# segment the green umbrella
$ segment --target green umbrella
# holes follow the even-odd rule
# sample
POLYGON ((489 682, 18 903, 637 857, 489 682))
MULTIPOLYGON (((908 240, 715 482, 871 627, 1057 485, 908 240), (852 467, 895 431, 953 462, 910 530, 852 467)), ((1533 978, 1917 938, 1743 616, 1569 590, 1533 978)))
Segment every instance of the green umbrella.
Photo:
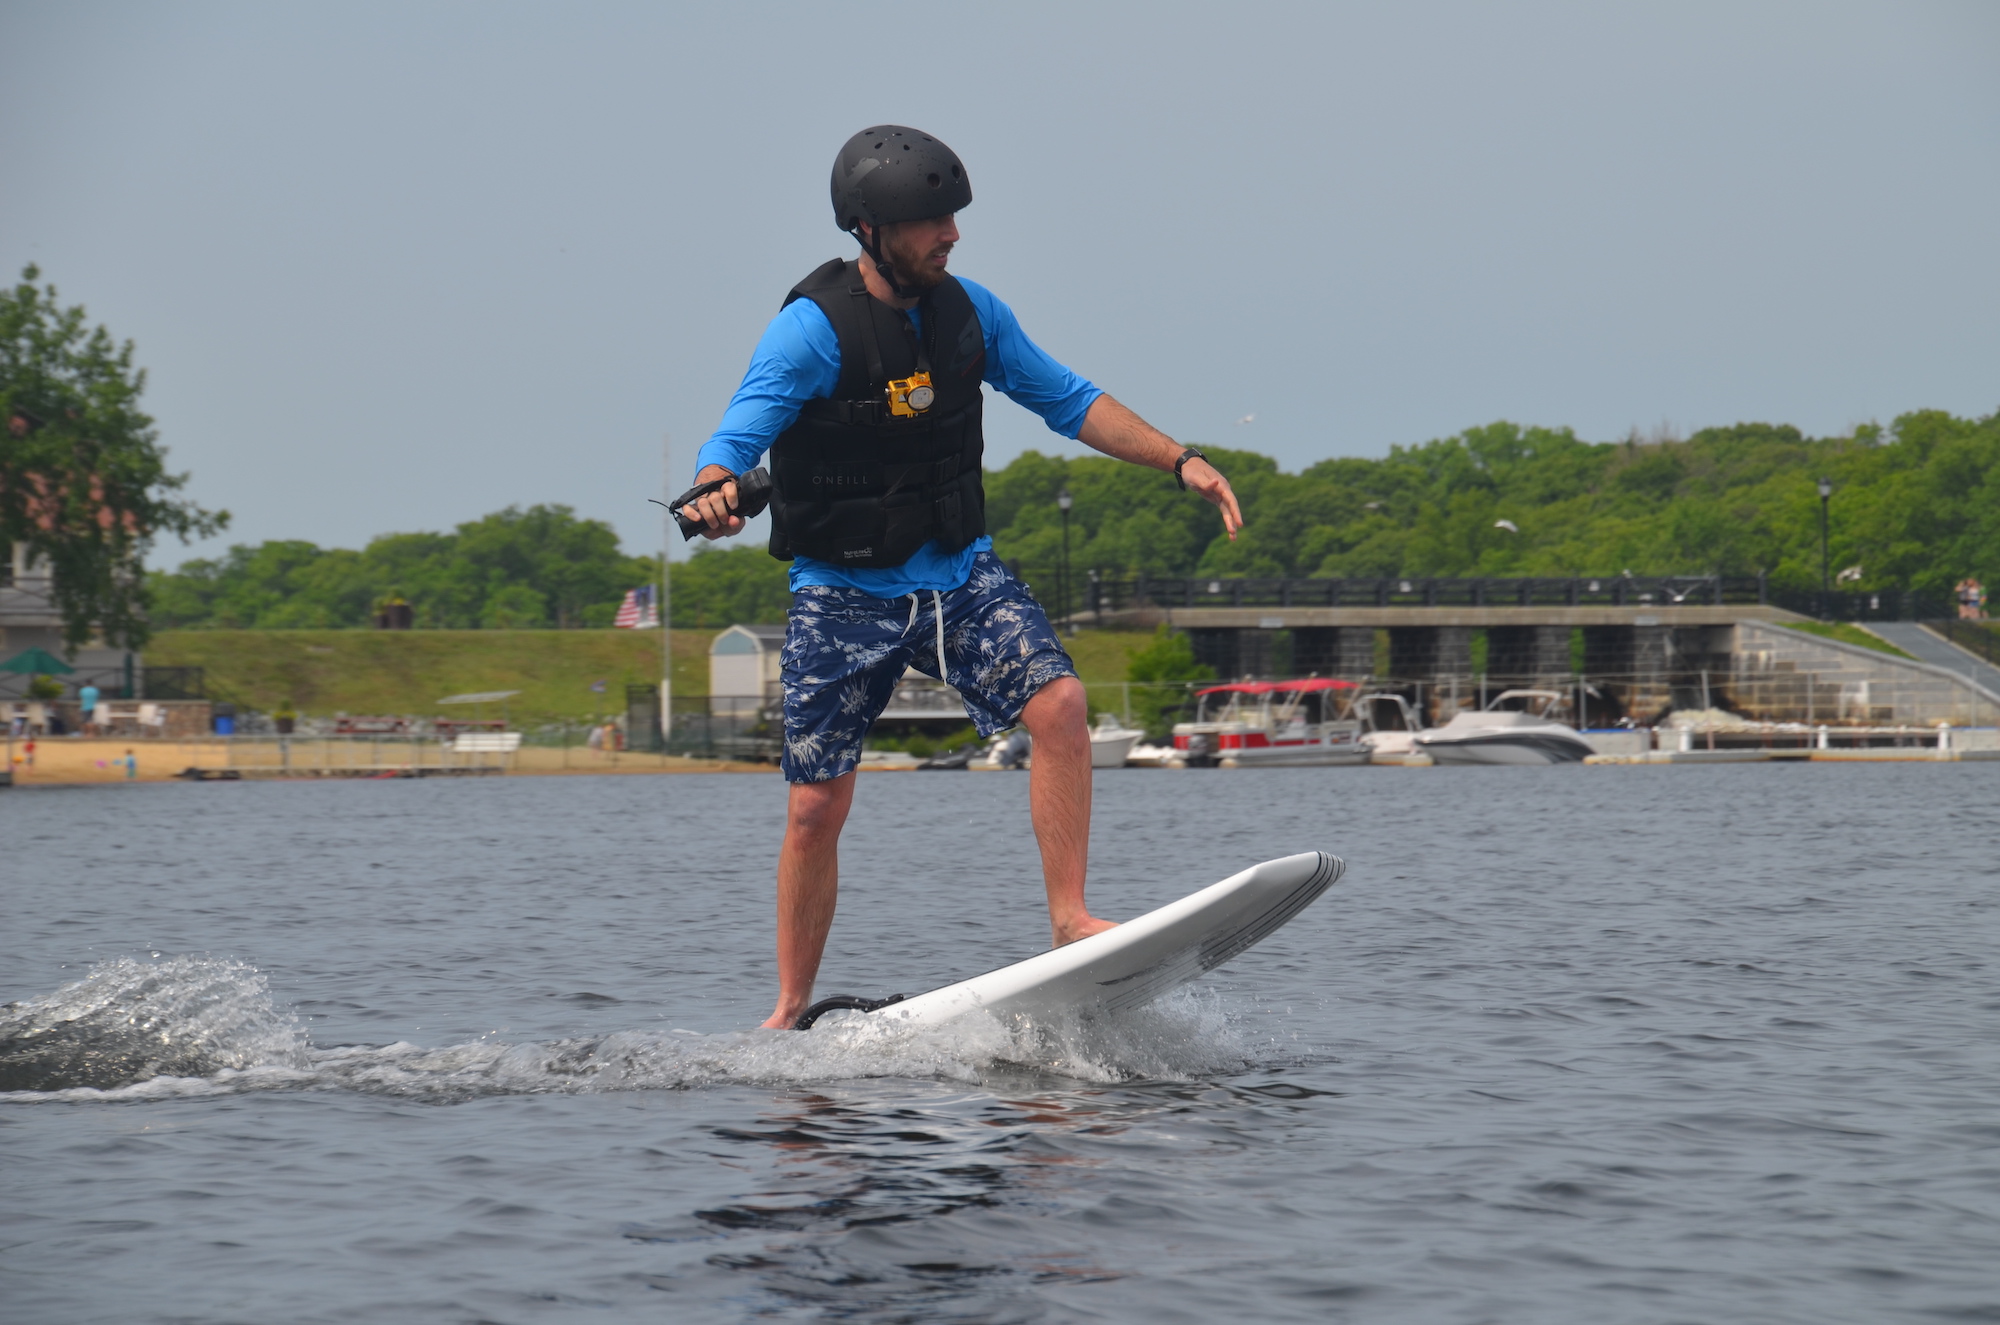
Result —
POLYGON ((39 647, 32 647, 0 664, 0 671, 28 675, 49 675, 71 673, 74 669, 39 647))

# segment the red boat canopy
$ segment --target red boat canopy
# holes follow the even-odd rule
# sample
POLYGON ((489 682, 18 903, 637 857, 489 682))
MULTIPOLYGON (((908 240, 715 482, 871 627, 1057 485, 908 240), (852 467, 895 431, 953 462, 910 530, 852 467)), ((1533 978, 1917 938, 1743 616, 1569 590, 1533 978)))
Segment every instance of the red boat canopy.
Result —
POLYGON ((1359 688, 1356 682, 1331 678, 1310 678, 1301 680, 1245 682, 1214 686, 1197 691, 1197 696, 1234 693, 1248 694, 1292 693, 1349 689, 1359 688))

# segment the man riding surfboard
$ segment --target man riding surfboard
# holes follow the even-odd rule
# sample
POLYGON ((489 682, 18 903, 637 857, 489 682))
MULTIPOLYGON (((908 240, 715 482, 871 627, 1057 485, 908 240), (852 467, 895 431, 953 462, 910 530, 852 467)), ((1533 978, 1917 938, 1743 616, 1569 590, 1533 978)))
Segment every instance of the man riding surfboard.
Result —
MULTIPOLYGON (((1243 520, 1229 483, 1196 449, 1177 442, 1034 346, 1004 302, 946 269, 972 189, 963 163, 943 142, 912 128, 884 124, 853 135, 837 156, 830 185, 836 222, 863 250, 852 260, 827 262, 795 286, 764 334, 718 429, 699 452, 697 484, 735 479, 771 451, 772 554, 791 563, 792 604, 781 658, 788 821, 777 872, 779 997, 766 1027, 789 1027, 808 1006, 836 903, 838 841, 851 804, 863 739, 908 666, 953 685, 982 737, 1023 725, 1035 741, 1030 798, 1056 947, 1114 926, 1089 913, 1084 900, 1092 788, 1085 691, 1053 625, 1023 584, 993 555, 984 522, 982 387, 989 384, 1042 417, 1051 429, 1117 458, 1165 471, 1218 507, 1232 539, 1243 520)), ((679 508, 710 539, 741 532, 735 484, 730 481, 679 508)))

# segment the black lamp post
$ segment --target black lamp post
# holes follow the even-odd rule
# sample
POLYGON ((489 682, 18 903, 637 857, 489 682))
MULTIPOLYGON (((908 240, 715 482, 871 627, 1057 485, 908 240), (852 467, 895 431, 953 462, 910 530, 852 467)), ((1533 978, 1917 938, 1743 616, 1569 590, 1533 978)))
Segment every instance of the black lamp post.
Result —
POLYGON ((1066 487, 1058 491, 1057 502, 1062 519, 1062 561, 1060 579, 1061 616, 1066 624, 1070 615, 1070 565, 1069 520, 1073 499, 1066 487))
POLYGON ((1831 612, 1830 569, 1828 531, 1828 509, 1833 486, 1831 479, 1823 477, 1816 482, 1821 505, 1822 578, 1821 617, 1825 617, 1831 612))

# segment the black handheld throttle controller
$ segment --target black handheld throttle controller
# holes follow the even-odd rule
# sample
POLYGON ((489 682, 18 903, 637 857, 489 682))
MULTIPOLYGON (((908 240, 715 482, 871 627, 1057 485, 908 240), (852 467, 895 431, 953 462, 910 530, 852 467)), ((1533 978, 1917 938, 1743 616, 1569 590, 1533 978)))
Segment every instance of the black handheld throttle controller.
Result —
POLYGON ((697 499, 717 492, 727 483, 734 482, 737 487, 737 499, 732 512, 748 520, 761 513, 769 503, 772 492, 770 476, 764 468, 758 466, 739 476, 727 476, 695 485, 669 503, 653 502, 667 506, 686 541, 690 540, 707 527, 704 521, 683 515, 683 508, 697 499))

